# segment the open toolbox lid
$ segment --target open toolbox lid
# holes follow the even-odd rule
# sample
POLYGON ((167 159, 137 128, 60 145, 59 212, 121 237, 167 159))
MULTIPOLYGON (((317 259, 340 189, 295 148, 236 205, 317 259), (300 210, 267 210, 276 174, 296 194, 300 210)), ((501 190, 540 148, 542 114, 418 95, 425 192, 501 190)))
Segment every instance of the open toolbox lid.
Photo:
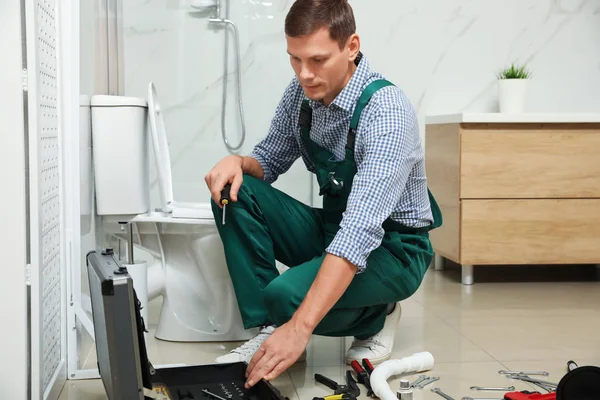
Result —
POLYGON ((99 253, 92 251, 86 256, 97 355, 99 372, 109 399, 113 400, 128 399, 145 399, 144 389, 152 389, 151 377, 152 367, 148 359, 143 333, 145 329, 139 310, 139 303, 133 287, 133 282, 127 271, 114 256, 110 248, 99 253))
POLYGON ((112 249, 107 249, 100 252, 92 251, 86 257, 99 372, 109 400, 184 399, 207 399, 202 395, 191 395, 207 387, 215 392, 226 383, 229 387, 223 390, 232 390, 231 400, 241 399, 256 400, 286 400, 270 382, 262 380, 249 391, 241 390, 234 393, 232 389, 243 385, 247 364, 242 362, 227 364, 211 364, 155 369, 149 360, 144 337, 145 325, 140 312, 141 306, 134 289, 132 278, 114 255, 112 249), (171 393, 164 387, 169 387, 176 392, 171 393), (180 390, 188 394, 179 394, 180 390), (169 397, 160 394, 167 393, 169 397))

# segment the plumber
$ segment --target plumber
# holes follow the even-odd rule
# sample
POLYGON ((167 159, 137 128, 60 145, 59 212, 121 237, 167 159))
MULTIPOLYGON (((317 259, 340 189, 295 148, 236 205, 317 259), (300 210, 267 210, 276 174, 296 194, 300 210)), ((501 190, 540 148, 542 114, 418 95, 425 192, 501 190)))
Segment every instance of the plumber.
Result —
POLYGON ((243 361, 248 362, 246 386, 251 387, 261 379, 274 379, 297 361, 304 359, 306 348, 312 334, 335 337, 353 336, 354 340, 346 355, 346 363, 368 357, 374 365, 390 358, 401 311, 399 302, 411 296, 418 288, 433 256, 428 232, 442 224, 441 213, 427 186, 416 112, 404 92, 370 67, 368 60, 360 51, 360 37, 356 34, 353 10, 346 0, 295 0, 285 20, 287 51, 295 75, 283 93, 268 132, 248 156, 231 155, 218 162, 205 178, 212 197, 213 212, 223 244, 227 263, 245 328, 262 328, 256 337, 217 359, 219 363, 243 361), (322 208, 311 208, 270 185, 299 158, 317 179, 323 200, 322 208), (222 223, 221 192, 227 184, 231 185, 231 201, 226 208, 226 222, 222 223), (280 274, 276 266, 276 260, 291 268, 280 274))

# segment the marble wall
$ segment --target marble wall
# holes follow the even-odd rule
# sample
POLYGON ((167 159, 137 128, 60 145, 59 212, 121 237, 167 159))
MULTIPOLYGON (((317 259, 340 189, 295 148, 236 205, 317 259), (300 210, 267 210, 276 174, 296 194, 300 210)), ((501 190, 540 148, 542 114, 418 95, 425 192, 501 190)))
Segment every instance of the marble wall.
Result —
MULTIPOLYGON (((363 50, 373 66, 405 91, 417 108, 423 135, 425 115, 466 111, 498 111, 495 72, 514 61, 527 62, 534 73, 527 109, 533 112, 587 112, 600 110, 600 0, 349 0, 354 9, 363 50)), ((148 81, 154 81, 165 113, 172 162, 175 197, 182 201, 205 201, 210 198, 203 179, 207 171, 220 159, 228 154, 221 137, 221 106, 223 85, 225 29, 209 26, 209 13, 190 13, 192 0, 124 0, 125 95, 146 96, 148 81)), ((240 152, 246 154, 266 133, 275 108, 285 87, 293 76, 287 55, 283 29, 285 16, 293 0, 231 0, 229 17, 239 28, 242 81, 242 98, 247 140, 240 152)), ((228 91, 226 129, 230 142, 237 143, 242 131, 237 105, 234 30, 230 30, 228 91)), ((302 201, 309 202, 309 175, 298 161, 275 185, 302 201)), ((156 187, 153 183, 153 202, 157 199, 156 187)))

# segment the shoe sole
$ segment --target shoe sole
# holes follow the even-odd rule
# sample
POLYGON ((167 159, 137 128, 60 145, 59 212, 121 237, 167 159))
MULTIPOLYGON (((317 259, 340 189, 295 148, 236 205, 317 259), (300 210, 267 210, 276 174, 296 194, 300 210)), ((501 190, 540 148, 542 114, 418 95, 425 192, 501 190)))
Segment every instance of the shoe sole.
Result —
MULTIPOLYGON (((305 362, 306 360, 306 352, 303 352, 302 354, 296 362, 296 363, 305 362)), ((232 361, 222 361, 220 362, 215 359, 214 363, 221 364, 228 363, 232 363, 241 362, 240 360, 232 361)))

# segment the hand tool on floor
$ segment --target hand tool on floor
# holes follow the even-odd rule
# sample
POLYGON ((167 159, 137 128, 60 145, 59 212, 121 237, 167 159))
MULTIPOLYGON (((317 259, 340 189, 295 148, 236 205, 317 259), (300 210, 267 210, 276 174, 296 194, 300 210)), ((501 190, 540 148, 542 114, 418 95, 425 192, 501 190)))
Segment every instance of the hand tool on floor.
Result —
POLYGON ((520 374, 521 375, 539 375, 548 376, 549 374, 548 372, 544 371, 513 371, 502 370, 498 371, 499 374, 508 375, 520 374))
POLYGON ((362 361, 363 368, 366 370, 370 377, 374 369, 373 365, 371 363, 368 358, 363 358, 362 361))
POLYGON ((353 369, 357 376, 358 383, 363 384, 367 389, 367 396, 372 397, 374 393, 371 387, 369 374, 361 367, 357 360, 354 360, 350 363, 353 369))
POLYGON ((428 379, 427 375, 420 375, 416 380, 411 383, 411 387, 414 388, 419 384, 427 379, 428 379))
POLYGON ((504 387, 485 387, 477 386, 473 386, 469 389, 473 390, 484 391, 502 391, 507 392, 514 391, 515 387, 514 386, 504 387))
POLYGON ((556 394, 554 393, 542 394, 538 392, 526 391, 519 391, 517 392, 513 392, 505 393, 504 398, 506 400, 556 400, 556 394))
POLYGON ((510 374, 505 376, 511 379, 515 379, 527 382, 532 383, 536 385, 549 392, 556 391, 557 384, 555 383, 537 379, 535 379, 523 374, 510 374))
POLYGON ((313 400, 356 400, 356 397, 346 394, 336 394, 338 395, 333 395, 322 397, 314 397, 313 400))
POLYGON ((356 382, 352 376, 352 373, 349 369, 346 373, 346 385, 341 385, 334 381, 320 374, 315 374, 314 377, 316 381, 325 385, 334 390, 334 394, 345 394, 349 395, 353 397, 358 397, 360 394, 360 390, 356 382))
POLYGON ((440 379, 440 377, 429 377, 414 387, 422 388, 421 389, 430 384, 440 379))
POLYGON ((475 398, 467 396, 464 397, 463 396, 461 400, 505 400, 502 398, 475 398))
POLYGON ((447 400, 454 400, 454 399, 445 393, 443 392, 438 388, 432 388, 431 391, 439 395, 447 400))
POLYGON ((227 183, 224 188, 221 192, 221 197, 220 202, 223 206, 222 223, 222 225, 225 225, 226 218, 226 208, 230 201, 230 194, 231 184, 227 183))

